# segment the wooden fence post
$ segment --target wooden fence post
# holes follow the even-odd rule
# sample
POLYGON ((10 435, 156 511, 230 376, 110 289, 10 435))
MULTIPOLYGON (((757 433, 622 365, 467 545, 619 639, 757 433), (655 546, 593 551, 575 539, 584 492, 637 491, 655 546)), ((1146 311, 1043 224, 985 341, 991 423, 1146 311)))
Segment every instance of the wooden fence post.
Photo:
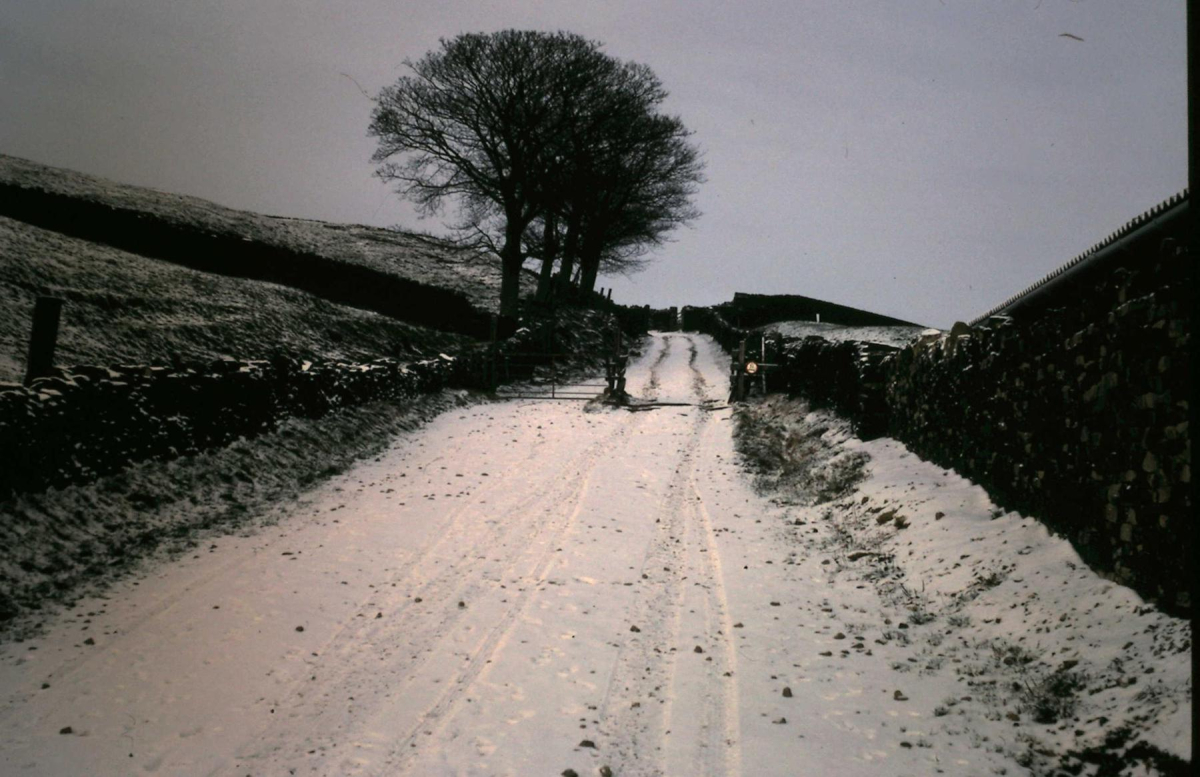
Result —
POLYGON ((43 296, 39 296, 36 300, 33 317, 27 363, 27 370, 24 382, 28 386, 35 378, 47 376, 53 367, 53 361, 63 300, 58 298, 43 296))
POLYGON ((614 362, 615 372, 615 390, 618 396, 624 396, 626 389, 626 367, 625 358, 623 354, 623 332, 618 322, 616 328, 614 362))
MULTIPOLYGON (((761 339, 760 354, 760 363, 764 364, 769 362, 766 352, 766 339, 765 332, 761 339)), ((765 368, 760 368, 761 394, 765 397, 767 393, 766 370, 765 368)))

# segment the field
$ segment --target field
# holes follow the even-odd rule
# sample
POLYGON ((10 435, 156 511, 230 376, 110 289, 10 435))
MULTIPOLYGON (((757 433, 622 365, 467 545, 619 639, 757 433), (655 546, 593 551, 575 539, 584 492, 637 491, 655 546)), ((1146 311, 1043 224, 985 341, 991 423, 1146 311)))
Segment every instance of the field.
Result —
POLYGON ((148 223, 161 223, 207 235, 234 235, 247 242, 320 257, 333 262, 366 268, 432 287, 458 292, 479 309, 495 313, 499 283, 499 268, 475 252, 459 248, 430 237, 388 229, 273 216, 232 209, 198 198, 121 184, 69 170, 50 167, 0 153, 0 186, 26 193, 41 192, 65 196, 73 200, 141 214, 148 223))
POLYGON ((36 295, 49 294, 65 299, 56 357, 56 364, 170 364, 176 361, 202 361, 225 357, 247 359, 283 354, 305 358, 365 360, 381 356, 409 357, 437 353, 469 340, 465 337, 408 324, 376 313, 336 304, 298 290, 271 283, 233 278, 199 271, 73 238, 0 216, 0 303, 8 313, 0 319, 0 381, 18 381, 23 377, 32 309, 36 295))

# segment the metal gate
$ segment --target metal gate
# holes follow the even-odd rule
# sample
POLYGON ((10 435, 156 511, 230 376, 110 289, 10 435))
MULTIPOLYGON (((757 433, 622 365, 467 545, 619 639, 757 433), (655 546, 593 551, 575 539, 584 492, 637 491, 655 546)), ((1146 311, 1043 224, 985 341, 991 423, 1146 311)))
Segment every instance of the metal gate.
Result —
POLYGON ((624 393, 628 355, 623 349, 624 339, 619 326, 614 326, 606 339, 605 356, 605 379, 603 383, 571 380, 564 365, 570 365, 569 354, 557 352, 552 341, 548 351, 506 352, 494 351, 492 357, 492 383, 497 398, 589 401, 603 394, 624 393))

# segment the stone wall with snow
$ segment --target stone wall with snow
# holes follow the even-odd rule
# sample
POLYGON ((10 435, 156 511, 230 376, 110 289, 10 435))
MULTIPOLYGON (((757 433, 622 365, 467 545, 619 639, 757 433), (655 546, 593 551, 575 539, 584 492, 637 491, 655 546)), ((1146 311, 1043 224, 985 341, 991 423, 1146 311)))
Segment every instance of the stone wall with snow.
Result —
MULTIPOLYGON (((1088 563, 1177 612, 1191 611, 1193 532, 1190 476, 1189 355, 1192 322, 1191 267, 1186 255, 1146 243, 1117 266, 1093 277, 1058 307, 976 328, 958 325, 949 333, 932 332, 899 351, 867 342, 831 342, 819 337, 768 339, 764 361, 780 363, 768 385, 847 415, 862 437, 887 433, 924 458, 978 481, 1001 506, 1035 516, 1071 540, 1088 563)), ((684 308, 684 327, 708 333, 732 353, 749 333, 731 325, 714 309, 684 308)), ((747 339, 757 358, 759 338, 747 339)))
POLYGON ((56 370, 54 376, 36 379, 29 387, 6 384, 0 390, 0 498, 85 481, 118 471, 137 460, 174 458, 222 446, 242 437, 253 437, 272 429, 287 416, 318 417, 337 408, 380 399, 401 399, 444 386, 468 368, 449 356, 407 364, 388 358, 362 364, 314 363, 285 358, 269 361, 222 360, 208 364, 173 367, 134 365, 115 367, 80 366, 56 370))
MULTIPOLYGON (((316 418, 339 408, 382 400, 404 400, 445 387, 491 389, 496 364, 491 347, 483 344, 411 363, 387 357, 362 363, 277 358, 268 361, 225 359, 203 364, 87 366, 54 369, 53 375, 33 380, 30 386, 0 382, 0 499, 93 479, 122 470, 131 463, 151 459, 167 460, 219 447, 272 430, 286 417, 316 418)), ((566 308, 551 318, 538 319, 495 346, 495 355, 522 354, 521 365, 508 378, 523 381, 537 365, 555 359, 544 352, 546 341, 554 342, 559 369, 575 367, 597 370, 607 352, 613 323, 621 317, 608 312, 566 308)), ((646 323, 648 309, 621 307, 633 323, 646 323)), ((638 328, 625 333, 636 337, 638 328)))
POLYGON ((887 401, 889 432, 924 458, 954 469, 984 485, 1000 504, 1036 516, 1071 539, 1085 560, 1168 607, 1190 609, 1193 532, 1191 509, 1189 409, 1189 345, 1191 334, 1190 268, 1186 256, 1150 256, 1136 269, 1118 268, 1077 293, 1071 305, 1053 309, 1030 321, 1010 320, 991 328, 976 328, 963 335, 929 339, 899 352, 888 364, 887 401))

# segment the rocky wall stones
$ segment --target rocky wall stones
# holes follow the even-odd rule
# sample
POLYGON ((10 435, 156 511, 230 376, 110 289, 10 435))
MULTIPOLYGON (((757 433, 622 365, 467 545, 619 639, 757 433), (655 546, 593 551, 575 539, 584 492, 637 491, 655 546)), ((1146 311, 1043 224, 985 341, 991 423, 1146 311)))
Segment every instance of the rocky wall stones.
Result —
POLYGON ((710 307, 701 307, 683 306, 681 313, 681 323, 683 330, 702 332, 709 335, 728 352, 736 354, 741 340, 747 337, 749 331, 730 325, 718 311, 710 307))
MULTIPOLYGON (((316 418, 339 408, 380 400, 403 400, 445 387, 490 388, 493 347, 485 344, 407 364, 388 357, 365 363, 315 362, 281 357, 270 361, 225 359, 203 364, 164 366, 151 365, 81 366, 55 370, 53 376, 37 379, 29 386, 0 383, 0 498, 93 479, 146 459, 170 459, 225 445, 272 430, 287 416, 316 418)), ((613 319, 609 314, 577 309, 535 322, 495 346, 495 355, 535 350, 551 330, 560 350, 581 362, 600 362, 613 319)))
POLYGON ((1171 609, 1190 610, 1193 533, 1191 514, 1189 410, 1190 287, 1178 267, 1153 264, 1138 271, 1120 268, 1082 292, 1078 305, 1051 310, 1033 320, 1010 320, 957 337, 944 337, 905 349, 888 362, 887 404, 890 433, 926 459, 954 469, 984 485, 1000 505, 1036 516, 1069 538, 1088 562, 1171 609))
POLYGON ((208 449, 271 430, 286 416, 317 417, 340 407, 384 399, 403 399, 455 382, 464 383, 470 367, 447 355, 406 365, 390 358, 362 364, 329 363, 321 364, 281 358, 270 362, 225 360, 182 367, 125 365, 112 368, 84 366, 55 370, 55 376, 37 379, 29 386, 0 385, 0 497, 86 480, 120 470, 129 463, 150 458, 167 459, 208 449))
MULTIPOLYGON (((779 344, 781 369, 770 385, 846 415, 863 437, 887 432, 924 458, 976 480, 1001 505, 1036 517, 1071 540, 1088 563, 1175 612, 1191 611, 1193 539, 1189 425, 1192 270, 1185 254, 1149 247, 1100 275, 1094 275, 1060 306, 1010 318, 994 317, 983 327, 955 326, 950 332, 927 335, 900 351, 858 343, 832 343, 815 336, 779 344)), ((733 354, 746 333, 728 324, 715 309, 683 308, 684 327, 708 333, 733 354)))

